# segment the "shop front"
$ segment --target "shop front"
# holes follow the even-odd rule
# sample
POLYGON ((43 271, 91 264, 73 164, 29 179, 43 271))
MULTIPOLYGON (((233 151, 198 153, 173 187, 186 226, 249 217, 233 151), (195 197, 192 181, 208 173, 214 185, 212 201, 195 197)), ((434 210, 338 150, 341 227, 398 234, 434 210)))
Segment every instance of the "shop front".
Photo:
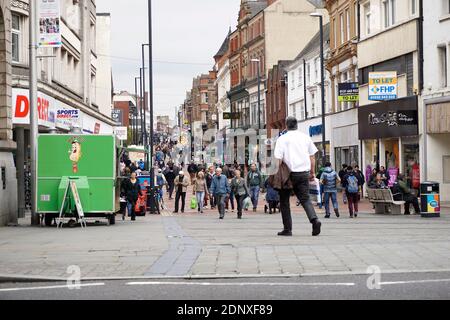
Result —
POLYGON ((389 182, 391 187, 400 173, 405 175, 410 186, 415 189, 419 189, 420 183, 419 141, 418 130, 418 100, 416 96, 396 100, 383 102, 358 108, 359 130, 359 138, 362 142, 363 150, 363 169, 368 180, 373 169, 379 170, 382 166, 388 171, 391 178, 389 182))

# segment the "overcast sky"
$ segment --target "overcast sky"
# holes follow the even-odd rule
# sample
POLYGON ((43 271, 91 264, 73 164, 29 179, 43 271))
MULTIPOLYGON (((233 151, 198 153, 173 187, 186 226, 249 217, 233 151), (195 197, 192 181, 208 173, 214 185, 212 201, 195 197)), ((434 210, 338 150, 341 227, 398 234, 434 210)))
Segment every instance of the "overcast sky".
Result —
MULTIPOLYGON (((168 115, 173 119, 175 115, 175 107, 180 105, 184 101, 185 93, 192 85, 192 78, 196 75, 210 71, 214 64, 213 56, 217 52, 226 36, 230 26, 234 29, 237 23, 240 0, 153 0, 153 32, 154 80, 155 92, 154 97, 155 111, 157 115, 168 115)), ((111 13, 112 23, 112 56, 114 85, 115 91, 126 90, 134 93, 134 78, 139 76, 139 69, 141 65, 141 43, 148 43, 147 6, 147 0, 97 0, 97 12, 102 13, 107 12, 111 13)))

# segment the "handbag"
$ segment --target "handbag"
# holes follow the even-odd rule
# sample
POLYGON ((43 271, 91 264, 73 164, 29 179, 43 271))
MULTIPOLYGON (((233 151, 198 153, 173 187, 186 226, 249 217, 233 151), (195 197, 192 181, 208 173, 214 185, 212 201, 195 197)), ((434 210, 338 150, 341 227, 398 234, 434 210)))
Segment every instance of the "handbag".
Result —
POLYGON ((251 199, 248 195, 244 200, 243 203, 243 207, 245 210, 249 209, 249 208, 252 203, 251 199))
POLYGON ((196 209, 198 204, 197 201, 197 200, 194 196, 191 200, 191 206, 190 204, 191 209, 196 209))

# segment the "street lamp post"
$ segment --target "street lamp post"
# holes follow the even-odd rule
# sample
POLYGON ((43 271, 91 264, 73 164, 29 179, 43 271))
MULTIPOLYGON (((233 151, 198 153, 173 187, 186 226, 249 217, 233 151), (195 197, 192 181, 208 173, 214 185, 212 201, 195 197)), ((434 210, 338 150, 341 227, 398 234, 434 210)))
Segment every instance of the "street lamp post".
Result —
POLYGON ((137 84, 137 80, 139 80, 140 82, 141 78, 139 77, 135 77, 135 100, 136 104, 135 106, 136 108, 134 113, 133 111, 133 121, 132 125, 133 137, 133 144, 137 145, 138 144, 137 139, 137 125, 138 107, 138 101, 137 84))
MULTIPOLYGON (((139 142, 145 145, 144 142, 144 131, 145 129, 143 120, 143 100, 144 102, 143 94, 143 90, 142 85, 140 85, 140 104, 139 102, 140 108, 139 107, 140 115, 140 125, 141 129, 140 140, 139 142)), ((142 81, 145 74, 145 69, 141 68, 140 69, 140 74, 141 84, 142 84, 143 81, 142 81)))
MULTIPOLYGON (((148 146, 148 139, 146 121, 146 112, 147 106, 145 97, 146 91, 146 81, 145 68, 146 70, 145 61, 145 47, 150 45, 148 43, 146 44, 142 44, 141 47, 141 51, 142 67, 144 71, 143 74, 141 86, 142 86, 144 110, 143 108, 143 114, 144 120, 143 118, 144 131, 143 140, 144 146, 148 146)), ((147 164, 147 158, 146 160, 146 166, 147 164)))
POLYGON ((258 135, 257 140, 258 152, 257 156, 259 169, 261 170, 261 162, 259 152, 259 142, 261 126, 261 84, 260 65, 260 59, 251 59, 251 62, 256 63, 257 63, 257 71, 258 91, 258 129, 257 133, 258 135))
POLYGON ((321 72, 321 96, 322 118, 322 165, 325 166, 326 161, 326 134, 325 111, 325 87, 324 52, 324 46, 323 23, 323 16, 319 13, 315 12, 310 14, 310 16, 319 18, 320 28, 320 50, 321 72))

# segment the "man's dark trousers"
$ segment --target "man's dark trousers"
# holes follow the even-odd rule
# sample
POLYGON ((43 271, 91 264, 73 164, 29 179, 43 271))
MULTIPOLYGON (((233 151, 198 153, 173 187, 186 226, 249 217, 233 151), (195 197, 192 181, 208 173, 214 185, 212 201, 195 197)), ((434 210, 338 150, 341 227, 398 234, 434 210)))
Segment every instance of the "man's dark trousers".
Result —
POLYGON ((180 197, 182 202, 181 211, 184 212, 185 208, 185 206, 186 192, 176 192, 175 203, 175 212, 178 212, 179 210, 179 203, 180 197))
MULTIPOLYGON (((309 183, 310 173, 308 172, 297 173, 293 172, 291 175, 291 181, 293 186, 293 190, 307 214, 308 218, 311 223, 318 218, 317 217, 314 207, 310 199, 309 190, 309 183)), ((292 219, 290 207, 290 201, 292 190, 280 190, 280 206, 283 222, 285 232, 286 231, 292 232, 292 219)))

